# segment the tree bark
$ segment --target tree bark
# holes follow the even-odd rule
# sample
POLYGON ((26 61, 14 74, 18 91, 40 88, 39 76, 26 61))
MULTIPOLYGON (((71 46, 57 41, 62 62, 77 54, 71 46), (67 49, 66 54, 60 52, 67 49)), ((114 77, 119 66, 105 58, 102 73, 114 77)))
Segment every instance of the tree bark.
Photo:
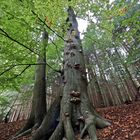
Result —
POLYGON ((96 134, 96 127, 99 128, 103 128, 109 125, 110 125, 110 123, 98 115, 95 110, 90 103, 88 98, 87 87, 87 80, 85 67, 84 56, 82 47, 79 34, 78 27, 75 14, 72 8, 70 6, 68 9, 68 17, 67 22, 69 22, 69 28, 67 32, 67 35, 65 44, 64 55, 64 78, 65 82, 61 104, 60 119, 60 121, 56 129, 52 135, 49 140, 52 140, 59 139, 55 137, 58 137, 64 130, 64 134, 67 140, 75 140, 75 135, 76 131, 80 132, 80 126, 84 125, 81 132, 81 137, 83 137, 84 132, 87 130, 91 140, 96 140, 97 138, 95 132, 96 134))
POLYGON ((37 63, 42 63, 42 65, 37 65, 36 67, 35 78, 35 82, 33 91, 32 104, 30 116, 25 125, 15 136, 19 135, 20 134, 29 129, 34 128, 36 129, 37 128, 40 126, 43 120, 45 115, 46 115, 46 48, 48 41, 48 34, 45 30, 42 34, 41 42, 40 47, 40 54, 37 60, 37 63))
POLYGON ((39 140, 45 138, 43 139, 48 139, 50 137, 57 126, 59 121, 60 110, 60 106, 61 96, 60 98, 59 93, 56 98, 55 99, 55 100, 48 111, 42 123, 35 133, 32 137, 32 140, 39 140))
POLYGON ((41 49, 40 53, 41 52, 39 57, 38 58, 37 62, 40 63, 44 63, 44 65, 37 66, 36 71, 35 79, 35 83, 33 92, 34 96, 33 97, 33 101, 35 116, 35 122, 37 126, 41 126, 39 125, 41 124, 43 120, 45 115, 46 115, 46 64, 45 66, 46 62, 46 44, 48 40, 48 34, 45 30, 42 35, 42 37, 43 45, 41 45, 41 49))

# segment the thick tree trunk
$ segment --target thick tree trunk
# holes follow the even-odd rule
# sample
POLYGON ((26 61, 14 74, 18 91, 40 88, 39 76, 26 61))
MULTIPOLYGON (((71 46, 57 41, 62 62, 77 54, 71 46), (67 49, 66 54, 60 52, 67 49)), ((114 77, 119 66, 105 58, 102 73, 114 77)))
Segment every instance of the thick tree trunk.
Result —
POLYGON ((65 83, 63 93, 63 97, 61 102, 60 121, 52 136, 51 136, 49 140, 61 140, 63 135, 66 135, 65 136, 67 140, 75 140, 75 130, 79 132, 81 132, 80 131, 82 127, 81 136, 82 138, 86 130, 87 132, 88 130, 89 137, 90 135, 91 140, 96 140, 97 138, 95 132, 96 134, 96 127, 99 128, 103 128, 111 124, 105 120, 98 115, 95 110, 90 103, 88 98, 87 89, 87 79, 86 75, 84 57, 81 43, 79 35, 78 26, 74 12, 70 6, 68 9, 68 17, 67 21, 69 22, 70 26, 67 33, 67 36, 65 44, 64 57, 64 73, 65 83), (61 138, 58 138, 59 134, 61 135, 61 138), (63 134, 63 130, 64 130, 64 134, 63 134))
POLYGON ((35 81, 33 92, 33 93, 32 110, 34 118, 34 125, 36 125, 36 127, 39 127, 43 120, 45 115, 46 115, 46 48, 48 40, 48 34, 45 30, 42 34, 42 41, 40 47, 40 56, 38 58, 37 63, 41 63, 44 65, 38 65, 36 66, 35 81))
POLYGON ((30 129, 35 128, 35 129, 39 127, 41 124, 43 120, 45 115, 46 115, 46 48, 48 40, 48 34, 45 30, 42 34, 42 40, 40 46, 40 54, 37 60, 37 63, 42 63, 42 65, 37 65, 36 67, 35 78, 35 82, 33 92, 32 104, 30 116, 25 125, 15 136, 17 136, 22 133, 29 130, 30 129))

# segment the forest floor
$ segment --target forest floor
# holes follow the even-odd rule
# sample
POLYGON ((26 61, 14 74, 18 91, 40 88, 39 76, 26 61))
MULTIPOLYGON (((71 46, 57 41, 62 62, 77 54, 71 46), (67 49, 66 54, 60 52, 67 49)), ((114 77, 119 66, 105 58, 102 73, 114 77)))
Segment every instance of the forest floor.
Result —
MULTIPOLYGON (((97 132, 98 140, 140 140, 140 100, 139 102, 135 102, 127 105, 126 104, 114 107, 110 107, 97 109, 97 110, 101 115, 107 119, 111 120, 112 124, 112 125, 106 128, 101 130, 97 130, 97 132)), ((21 122, 4 123, 0 123, 0 140, 7 140, 21 128, 25 122, 26 121, 19 121, 21 122)), ((29 136, 25 137, 24 137, 17 139, 20 140, 28 140, 29 136)), ((87 138, 85 138, 85 140, 90 140, 87 138)), ((79 138, 78 140, 80 140, 79 138)))

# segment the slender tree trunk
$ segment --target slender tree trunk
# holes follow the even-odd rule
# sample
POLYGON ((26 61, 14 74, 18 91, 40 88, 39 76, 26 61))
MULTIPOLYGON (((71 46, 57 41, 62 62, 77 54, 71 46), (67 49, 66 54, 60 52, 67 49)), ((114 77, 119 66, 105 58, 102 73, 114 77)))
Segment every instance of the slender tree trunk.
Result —
MULTIPOLYGON (((117 61, 115 64, 113 60, 117 58, 113 58, 114 56, 109 53, 111 52, 107 51, 109 58, 113 66, 116 73, 116 75, 119 79, 119 80, 121 83, 121 88, 122 86, 121 90, 122 100, 123 102, 127 101, 131 101, 132 99, 131 93, 130 95, 131 89, 129 92, 128 88, 129 90, 128 85, 126 82, 124 75, 125 75, 124 70, 122 67, 118 67, 123 65, 120 63, 118 65, 117 61), (123 88, 123 92, 122 90, 123 88)), ((116 53, 115 54, 116 56, 116 53)))
POLYGON ((86 58, 86 63, 88 66, 87 70, 88 68, 88 73, 89 81, 88 88, 92 89, 90 90, 91 92, 91 100, 93 96, 94 97, 95 97, 93 100, 95 104, 96 107, 101 107, 105 106, 105 101, 103 93, 101 90, 100 86, 98 82, 97 74, 96 74, 94 66, 91 67, 93 68, 91 68, 88 56, 84 57, 86 58))
POLYGON ((114 65, 111 59, 111 55, 109 50, 106 50, 108 57, 108 61, 110 62, 111 68, 110 72, 111 78, 112 82, 113 80, 113 85, 115 86, 117 93, 114 95, 117 101, 117 105, 118 104, 124 103, 123 102, 122 94, 118 86, 117 77, 116 79, 117 74, 116 76, 115 72, 113 72, 113 67, 115 71, 114 65))
POLYGON ((100 103, 100 107, 105 107, 107 104, 106 100, 106 96, 103 91, 99 83, 98 76, 97 75, 94 67, 92 67, 92 71, 93 69, 95 83, 94 84, 96 88, 96 91, 99 97, 100 102, 99 100, 100 103))
POLYGON ((120 101, 122 100, 121 97, 121 92, 119 88, 118 87, 116 78, 111 70, 110 72, 113 85, 116 89, 117 93, 116 93, 114 88, 113 92, 114 90, 114 96, 116 105, 123 103, 120 101))
POLYGON ((48 44, 46 44, 48 40, 48 34, 45 30, 42 35, 42 38, 43 44, 41 44, 41 49, 40 53, 41 52, 39 57, 38 58, 37 62, 40 63, 44 63, 44 65, 41 65, 37 66, 36 70, 35 79, 35 83, 33 93, 34 94, 33 99, 33 106, 35 107, 33 107, 35 114, 34 113, 35 117, 35 122, 37 126, 41 126, 39 125, 41 124, 43 120, 45 115, 46 115, 46 64, 45 66, 46 62, 46 45, 48 44))
POLYGON ((106 106, 108 106, 112 104, 113 104, 114 100, 110 89, 107 81, 104 73, 99 61, 97 56, 95 48, 94 47, 94 51, 93 52, 97 66, 98 66, 101 77, 102 83, 104 80, 104 84, 107 90, 106 96, 105 94, 104 97, 106 103, 106 106), (109 103, 109 98, 110 96, 110 101, 113 103, 109 103), (107 93, 109 93, 109 96, 107 96, 107 93))
POLYGON ((137 96, 138 90, 137 86, 136 86, 131 74, 127 67, 127 66, 123 61, 119 53, 118 52, 117 48, 115 46, 115 51, 118 57, 121 61, 121 65, 122 64, 124 68, 126 73, 127 73, 127 75, 129 78, 132 84, 132 87, 133 95, 131 96, 135 97, 136 94, 137 96))

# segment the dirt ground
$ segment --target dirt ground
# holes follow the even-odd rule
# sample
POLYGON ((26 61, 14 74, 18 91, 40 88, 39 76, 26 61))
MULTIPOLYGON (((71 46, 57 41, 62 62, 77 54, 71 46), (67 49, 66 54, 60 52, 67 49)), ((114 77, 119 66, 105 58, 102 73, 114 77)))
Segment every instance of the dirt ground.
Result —
MULTIPOLYGON (((112 125, 106 128, 101 130, 97 130, 97 132, 98 140, 140 140, 140 102, 135 102, 127 105, 126 104, 124 105, 113 107, 104 108, 98 109, 97 110, 101 115, 112 122, 112 125)), ((0 140, 8 140, 22 127, 25 122, 26 121, 19 121, 21 122, 4 123, 0 123, 0 140)), ((17 140, 28 140, 30 136, 25 136, 27 137, 22 137, 17 140)), ((90 140, 87 138, 85 138, 85 140, 90 140)), ((79 140, 80 140, 80 138, 76 138, 79 140)))

